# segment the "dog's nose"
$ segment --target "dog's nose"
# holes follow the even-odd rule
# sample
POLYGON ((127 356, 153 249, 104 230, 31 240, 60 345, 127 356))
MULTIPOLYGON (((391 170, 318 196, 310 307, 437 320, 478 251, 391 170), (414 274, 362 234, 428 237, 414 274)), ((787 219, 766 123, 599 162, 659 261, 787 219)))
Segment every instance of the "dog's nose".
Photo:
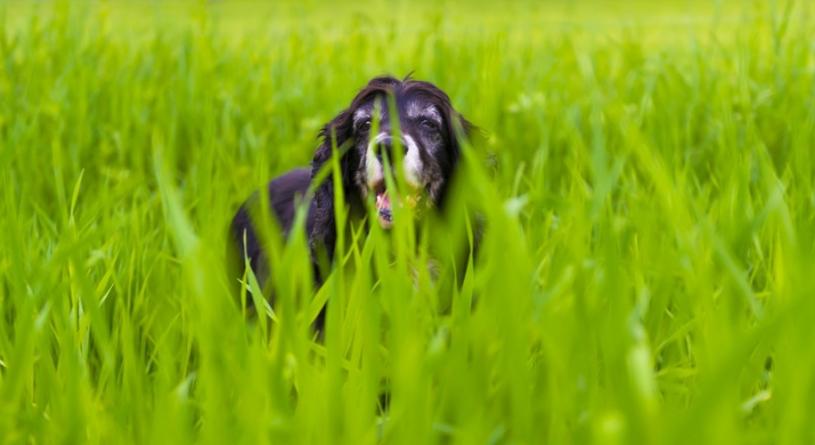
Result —
MULTIPOLYGON (((386 153, 388 158, 392 163, 394 160, 394 148, 396 144, 392 137, 382 138, 382 140, 376 144, 375 151, 377 156, 381 161, 385 156, 386 153)), ((399 139, 399 144, 405 155, 408 149, 406 143, 404 139, 399 139)))

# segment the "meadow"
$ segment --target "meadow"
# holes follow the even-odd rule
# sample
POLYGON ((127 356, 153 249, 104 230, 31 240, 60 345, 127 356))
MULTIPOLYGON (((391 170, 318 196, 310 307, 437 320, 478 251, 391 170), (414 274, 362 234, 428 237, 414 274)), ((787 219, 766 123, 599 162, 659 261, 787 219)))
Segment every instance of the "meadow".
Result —
POLYGON ((635 2, 386 2, 363 0, 347 6, 318 2, 0 2, 0 443, 600 443, 750 443, 815 443, 815 341, 815 32, 812 5, 805 1, 635 2), (436 83, 484 134, 465 151, 450 218, 425 227, 399 223, 391 233, 354 231, 341 239, 339 263, 323 287, 313 290, 305 238, 282 241, 270 226, 279 301, 250 310, 252 280, 236 295, 236 279, 225 274, 226 228, 239 203, 273 176, 311 161, 319 128, 347 105, 357 90, 376 74, 409 74, 436 83), (486 223, 478 254, 461 268, 443 262, 473 236, 472 213, 486 223), (327 300, 326 330, 320 339, 309 330, 310 320, 327 300), (432 255, 442 258, 441 274, 433 276, 424 266, 432 255))

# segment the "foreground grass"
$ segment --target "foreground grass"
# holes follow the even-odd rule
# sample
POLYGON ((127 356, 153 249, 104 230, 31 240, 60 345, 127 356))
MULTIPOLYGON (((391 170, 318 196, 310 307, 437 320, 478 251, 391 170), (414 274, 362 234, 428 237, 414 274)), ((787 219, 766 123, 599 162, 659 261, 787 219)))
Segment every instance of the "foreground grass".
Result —
MULTIPOLYGON (((571 443, 804 443, 814 441, 809 414, 815 407, 811 326, 815 321, 813 256, 815 244, 815 52, 805 4, 786 11, 784 3, 760 3, 734 10, 735 27, 686 27, 652 40, 661 31, 633 24, 605 34, 571 26, 540 32, 534 14, 476 28, 456 26, 456 15, 414 10, 416 20, 379 21, 361 14, 344 15, 327 28, 291 19, 238 37, 220 28, 217 16, 204 7, 181 8, 190 20, 160 19, 136 33, 106 9, 46 5, 35 15, 17 15, 7 7, 0 49, 0 440, 11 443, 348 442, 571 443), (460 201, 485 216, 487 228, 479 258, 464 271, 443 261, 468 238, 462 209, 419 238, 411 227, 344 238, 344 264, 313 298, 303 238, 275 249, 281 302, 274 311, 247 318, 224 272, 225 227, 239 201, 274 175, 310 160, 318 127, 348 103, 354 91, 375 74, 411 72, 446 89, 462 112, 487 131, 485 141, 469 151, 460 201), (307 328, 316 300, 332 302, 324 342, 314 342, 307 328), (441 259, 442 274, 434 281, 423 267, 429 254, 441 259), (387 411, 376 408, 386 392, 392 398, 387 411)), ((289 13, 326 15, 316 4, 289 13)))

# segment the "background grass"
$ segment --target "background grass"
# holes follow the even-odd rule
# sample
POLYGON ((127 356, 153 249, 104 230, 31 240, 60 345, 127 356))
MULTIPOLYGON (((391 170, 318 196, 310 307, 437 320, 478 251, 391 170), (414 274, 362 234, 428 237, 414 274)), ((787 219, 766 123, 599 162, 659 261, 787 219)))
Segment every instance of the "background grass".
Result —
POLYGON ((815 407, 815 299, 815 45, 808 2, 761 1, 706 3, 567 2, 490 4, 357 2, 347 7, 317 3, 3 3, 0 8, 0 439, 5 443, 325 443, 807 443, 815 441, 810 415, 815 407), (351 232, 342 241, 342 264, 313 299, 305 243, 301 236, 284 245, 272 236, 279 305, 247 318, 224 270, 225 229, 238 203, 275 174, 310 162, 318 127, 335 115, 373 74, 411 72, 448 90, 457 108, 487 132, 484 142, 468 150, 460 202, 483 214, 487 225, 480 257, 463 270, 446 260, 469 236, 463 206, 420 235, 399 223, 392 234, 351 232), (313 341, 307 324, 319 302, 331 301, 324 342, 313 341), (425 268, 430 256, 440 260, 437 280, 425 268), (382 394, 391 394, 389 409, 378 408, 382 394))

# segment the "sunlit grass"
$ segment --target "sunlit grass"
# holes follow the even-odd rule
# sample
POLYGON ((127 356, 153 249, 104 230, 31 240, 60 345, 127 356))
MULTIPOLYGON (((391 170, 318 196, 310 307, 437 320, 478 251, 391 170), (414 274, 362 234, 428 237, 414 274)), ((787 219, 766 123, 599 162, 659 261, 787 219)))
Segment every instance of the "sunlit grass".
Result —
POLYGON ((452 4, 396 5, 394 20, 379 19, 384 3, 356 4, 353 13, 336 12, 316 3, 281 5, 275 14, 254 12, 251 3, 143 6, 149 18, 124 19, 139 4, 0 6, 0 441, 11 443, 325 443, 812 443, 815 299, 815 49, 809 4, 717 2, 695 13, 679 3, 649 12, 647 5, 601 5, 535 7, 527 17, 518 6, 481 11, 452 4), (372 75, 412 73, 447 90, 458 110, 483 129, 485 137, 467 150, 450 213, 419 226, 398 223, 390 233, 347 226, 334 272, 320 289, 312 289, 307 241, 299 235, 285 243, 270 232, 277 304, 249 315, 234 278, 225 273, 226 228, 239 203, 275 175, 310 162, 319 127, 341 110, 372 75), (308 326, 324 300, 329 302, 324 337, 316 340, 308 326), (478 257, 461 262, 461 254, 483 226, 478 257), (682 18, 696 14, 704 20, 683 24, 682 18))

